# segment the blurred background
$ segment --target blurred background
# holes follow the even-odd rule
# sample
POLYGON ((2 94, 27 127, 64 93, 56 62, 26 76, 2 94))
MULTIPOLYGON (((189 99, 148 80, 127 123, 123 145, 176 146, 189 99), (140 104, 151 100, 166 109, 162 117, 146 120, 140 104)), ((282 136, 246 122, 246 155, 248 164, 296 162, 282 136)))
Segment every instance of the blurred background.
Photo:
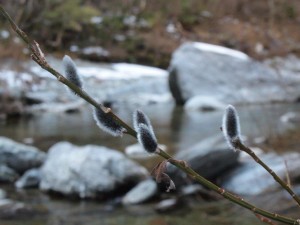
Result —
MULTIPOLYGON (((117 62, 122 61, 145 64, 164 68, 168 66, 171 54, 183 41, 189 40, 200 41, 217 44, 242 51, 255 58, 261 59, 272 56, 285 55, 292 52, 299 53, 299 1, 275 0, 255 0, 251 1, 243 0, 229 0, 225 3, 218 0, 209 1, 201 0, 180 0, 155 2, 147 0, 93 1, 68 0, 64 1, 56 0, 36 1, 32 0, 8 1, 0 1, 25 32, 30 32, 30 36, 39 42, 43 41, 43 46, 48 52, 60 54, 70 52, 79 57, 97 61, 117 62), (96 46, 93 53, 83 49, 96 46)), ((2 36, 1 51, 1 57, 20 57, 21 51, 17 51, 18 47, 8 35, 14 36, 4 23, 3 17, 1 17, 2 36)))
MULTIPOLYGON (((300 167, 295 161, 300 158, 300 75, 300 0, 178 0, 166 1, 132 0, 87 1, 77 0, 0 0, 2 6, 28 36, 38 42, 51 66, 64 74, 62 59, 66 54, 72 57, 83 80, 85 89, 91 96, 109 107, 127 123, 132 124, 132 114, 135 109, 142 109, 151 119, 159 143, 171 154, 185 160, 206 177, 236 193, 246 197, 270 210, 289 215, 299 215, 289 196, 283 192, 243 154, 233 153, 227 146, 220 131, 224 109, 227 104, 234 104, 240 113, 243 139, 285 179, 287 172, 299 194, 300 167)), ((55 188, 42 192, 39 185, 47 174, 43 166, 47 159, 40 163, 34 185, 18 182, 27 173, 18 171, 9 163, 0 160, 0 223, 7 225, 45 224, 50 225, 67 224, 145 224, 149 225, 186 224, 262 224, 253 214, 234 206, 184 178, 175 171, 172 176, 178 185, 178 190, 170 194, 156 189, 139 205, 124 203, 125 193, 130 190, 118 192, 114 189, 104 201, 102 195, 88 200, 82 199, 79 192, 66 193, 55 188), (3 165, 9 168, 1 169, 3 165)), ((162 159, 145 155, 134 139, 126 135, 118 139, 98 129, 93 119, 90 106, 70 92, 30 59, 30 53, 23 41, 15 34, 4 17, 0 16, 0 158, 7 158, 6 149, 27 149, 23 145, 36 147, 45 156, 55 148, 54 144, 64 141, 83 147, 91 144, 116 150, 149 171, 162 159), (12 143, 1 137, 17 141, 12 143)))

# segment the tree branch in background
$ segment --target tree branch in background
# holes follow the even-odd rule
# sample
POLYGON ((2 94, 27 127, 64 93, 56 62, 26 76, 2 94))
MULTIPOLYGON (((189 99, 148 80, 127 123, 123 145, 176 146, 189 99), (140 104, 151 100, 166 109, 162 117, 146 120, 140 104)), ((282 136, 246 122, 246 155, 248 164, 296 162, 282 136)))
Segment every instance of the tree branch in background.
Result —
MULTIPOLYGON (((92 105, 97 109, 108 115, 118 124, 126 129, 126 133, 136 138, 137 134, 135 130, 125 123, 108 108, 98 103, 83 90, 73 83, 67 79, 61 74, 49 65, 45 58, 43 53, 40 48, 37 42, 31 41, 28 37, 15 23, 6 11, 0 5, 0 11, 9 22, 12 28, 23 40, 27 45, 32 54, 31 56, 34 61, 57 78, 60 82, 64 84, 68 87, 80 97, 92 105)), ((197 173, 189 167, 184 162, 173 159, 169 154, 158 148, 154 152, 159 155, 194 179, 196 181, 204 186, 209 189, 219 194, 230 201, 264 217, 287 224, 300 225, 300 220, 295 219, 287 217, 274 213, 261 209, 239 197, 235 195, 230 193, 209 181, 197 173)), ((144 124, 141 126, 145 128, 144 124)))

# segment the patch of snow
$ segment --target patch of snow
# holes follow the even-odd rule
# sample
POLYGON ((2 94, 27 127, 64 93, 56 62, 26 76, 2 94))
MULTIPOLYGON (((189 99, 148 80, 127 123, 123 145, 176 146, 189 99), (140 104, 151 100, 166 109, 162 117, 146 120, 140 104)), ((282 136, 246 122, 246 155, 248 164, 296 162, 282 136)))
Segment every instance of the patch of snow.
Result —
POLYGON ((263 54, 265 51, 265 49, 262 43, 258 42, 257 44, 256 42, 255 48, 254 48, 256 53, 261 54, 263 54))
POLYGON ((32 77, 30 74, 26 73, 22 73, 14 71, 6 70, 2 71, 0 71, 0 80, 3 80, 6 84, 8 88, 18 88, 23 86, 24 82, 30 82, 32 81, 32 77))
POLYGON ((114 36, 114 40, 119 41, 117 42, 122 42, 126 40, 126 36, 121 34, 117 34, 114 36))
POLYGON ((134 27, 136 24, 136 20, 137 20, 136 16, 132 15, 130 16, 128 16, 123 19, 123 20, 124 25, 131 26, 129 27, 134 27))
POLYGON ((31 75, 27 73, 21 72, 23 73, 19 73, 19 76, 22 81, 29 82, 33 81, 33 79, 31 75))
POLYGON ((97 16, 95 16, 91 18, 90 22, 93 24, 101 24, 103 21, 103 17, 97 16))
POLYGON ((99 46, 91 46, 89 47, 83 48, 82 50, 82 54, 87 55, 91 55, 104 56, 106 57, 110 55, 109 51, 108 51, 105 49, 99 46))
POLYGON ((216 53, 226 55, 237 58, 243 60, 249 60, 249 56, 242 52, 224 47, 210 44, 200 42, 197 42, 193 43, 194 47, 198 48, 199 50, 204 51, 216 53))
POLYGON ((222 110, 226 108, 226 105, 216 99, 216 98, 208 96, 195 96, 187 101, 184 106, 185 111, 186 110, 190 110, 197 111, 195 110, 204 111, 222 110))
POLYGON ((171 34, 176 33, 177 32, 176 25, 175 27, 174 23, 169 23, 166 27, 166 32, 170 33, 171 34))
MULTIPOLYGON (((93 63, 81 60, 73 60, 77 66, 78 73, 83 77, 89 78, 92 77, 101 80, 123 80, 138 79, 144 77, 157 78, 161 78, 165 79, 168 75, 167 71, 159 68, 141 65, 135 64, 123 63, 105 64, 93 63)), ((32 64, 28 67, 29 73, 39 77, 46 78, 57 79, 47 71, 43 70, 41 67, 35 64, 32 64)), ((59 71, 64 75, 63 71, 62 73, 61 60, 59 59, 49 57, 49 61, 50 65, 52 65, 59 71)))
POLYGON ((54 76, 47 71, 46 71, 39 66, 34 65, 30 67, 30 72, 39 77, 49 78, 56 79, 54 76))
POLYGON ((2 39, 6 39, 10 37, 10 33, 6 30, 1 30, 0 32, 0 36, 2 39))
POLYGON ((166 78, 168 74, 166 70, 161 69, 153 67, 146 66, 134 64, 122 63, 115 63, 108 67, 94 66, 90 65, 86 66, 79 66, 77 67, 79 74, 80 74, 85 77, 94 77, 98 79, 105 80, 128 79, 135 79, 143 77, 151 77, 166 78))
POLYGON ((168 75, 167 71, 159 68, 152 67, 134 64, 124 63, 114 63, 116 64, 112 64, 112 67, 115 71, 124 73, 125 74, 130 77, 140 77, 144 76, 153 77, 167 77, 168 75))
POLYGON ((280 117, 280 121, 284 123, 299 123, 300 121, 300 114, 296 112, 289 112, 285 114, 280 117))
POLYGON ((71 45, 70 47, 70 51, 73 52, 78 52, 79 51, 79 47, 76 45, 71 45))

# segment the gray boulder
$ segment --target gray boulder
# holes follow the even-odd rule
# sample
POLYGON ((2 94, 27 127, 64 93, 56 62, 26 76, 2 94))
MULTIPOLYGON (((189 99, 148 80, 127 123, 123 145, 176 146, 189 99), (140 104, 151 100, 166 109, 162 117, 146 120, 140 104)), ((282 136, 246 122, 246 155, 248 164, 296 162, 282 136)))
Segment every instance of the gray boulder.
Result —
POLYGON ((184 106, 184 109, 188 111, 209 111, 220 110, 224 110, 226 107, 226 105, 220 102, 214 98, 207 96, 194 96, 187 101, 184 106))
POLYGON ((18 179, 19 175, 19 174, 12 169, 8 167, 5 165, 0 165, 0 182, 8 183, 13 182, 18 179))
POLYGON ((151 179, 146 179, 148 180, 143 181, 136 186, 131 190, 123 197, 122 201, 124 205, 139 204, 144 202, 150 199, 156 195, 158 191, 157 185, 156 182, 151 179))
POLYGON ((0 164, 5 165, 6 165, 17 172, 21 174, 25 172, 26 170, 37 167, 41 166, 45 159, 46 155, 45 153, 34 147, 21 144, 4 137, 0 137, 0 164))
POLYGON ((0 189, 0 200, 5 199, 7 195, 6 193, 7 192, 2 189, 0 189))
POLYGON ((44 215, 48 213, 48 211, 46 208, 39 206, 34 206, 21 202, 15 201, 8 199, 0 199, 0 219, 3 220, 9 220, 14 219, 12 220, 31 219, 37 215, 44 215))
POLYGON ((227 104, 239 104, 262 103, 284 101, 292 102, 298 99, 300 95, 300 90, 298 87, 300 83, 300 77, 293 74, 285 74, 283 78, 272 68, 253 60, 244 53, 219 46, 195 42, 188 42, 179 47, 173 54, 169 68, 169 85, 173 96, 178 104, 183 105, 186 101, 195 96, 202 97, 210 97, 215 99, 215 101, 227 104))
MULTIPOLYGON (((186 150, 183 150, 174 156, 179 160, 184 160, 191 168, 204 177, 210 180, 215 179, 222 176, 228 169, 233 167, 238 164, 238 159, 239 153, 229 149, 221 134, 207 139, 186 150)), ((168 166, 168 173, 174 182, 177 187, 191 182, 183 172, 172 165, 168 166)))
POLYGON ((20 188, 34 188, 39 187, 39 185, 41 178, 41 174, 39 169, 31 169, 27 171, 26 171, 21 178, 16 181, 15 186, 15 187, 20 188))
POLYGON ((121 152, 104 147, 89 145, 81 147, 73 145, 67 142, 62 142, 54 145, 49 150, 47 159, 41 169, 41 178, 40 189, 47 191, 52 191, 61 193, 65 195, 73 195, 78 196, 81 198, 103 198, 118 191, 127 190, 149 175, 145 168, 127 158, 121 152))
MULTIPOLYGON (((227 176, 223 178, 224 182, 222 186, 227 190, 242 195, 257 195, 262 193, 272 188, 276 188, 280 185, 274 180, 272 176, 268 173, 258 164, 251 158, 247 157, 242 161, 240 166, 231 171, 227 176)), ((292 182, 300 177, 300 163, 296 163, 300 161, 300 153, 288 153, 284 155, 279 155, 272 153, 264 154, 259 156, 278 176, 284 180, 286 179, 286 173, 288 168, 288 174, 292 182)))

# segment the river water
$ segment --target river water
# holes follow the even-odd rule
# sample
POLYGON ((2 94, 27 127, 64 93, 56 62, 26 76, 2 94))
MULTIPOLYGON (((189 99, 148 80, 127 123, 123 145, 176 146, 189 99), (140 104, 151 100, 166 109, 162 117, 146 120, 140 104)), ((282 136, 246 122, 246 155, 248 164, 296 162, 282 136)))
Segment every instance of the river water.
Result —
MULTIPOLYGON (((36 190, 16 190, 13 185, 7 185, 1 184, 1 188, 6 190, 9 198, 29 205, 34 211, 19 213, 10 219, 0 219, 0 225, 72 225, 87 224, 92 225, 96 224, 119 225, 123 224, 130 225, 181 225, 186 224, 193 225, 204 224, 208 225, 219 224, 235 224, 244 225, 261 223, 252 213, 245 210, 238 209, 226 201, 216 201, 208 202, 197 196, 180 204, 185 206, 169 213, 160 214, 155 211, 156 200, 149 203, 137 206, 124 207, 119 204, 119 199, 115 199, 109 202, 83 201, 68 199, 58 196, 51 196, 36 190)), ((67 113, 48 112, 38 113, 33 116, 7 120, 0 123, 0 136, 5 136, 17 141, 31 144, 46 152, 54 144, 61 141, 68 141, 78 145, 96 144, 106 146, 124 152, 126 147, 135 143, 135 139, 126 135, 122 138, 116 138, 100 131, 93 120, 90 106, 85 106, 77 113, 67 113)), ((200 112, 196 111, 186 111, 181 108, 175 107, 171 101, 157 104, 147 104, 140 107, 150 118, 159 142, 167 146, 167 151, 172 154, 182 151, 207 138, 221 134, 220 128, 222 119, 223 111, 200 112)), ((300 133, 300 124, 281 122, 280 117, 288 112, 300 112, 300 103, 296 104, 278 104, 243 106, 237 107, 240 116, 242 133, 251 141, 259 139, 275 140, 289 132, 300 133)), ((132 124, 132 114, 137 107, 119 104, 113 111, 128 123, 132 124)), ((159 159, 155 158, 151 160, 137 160, 150 170, 159 159)), ((288 148, 281 149, 276 146, 268 145, 269 149, 275 149, 279 151, 299 151, 298 145, 288 148)), ((119 75, 113 79, 118 79, 124 75, 102 69, 102 74, 106 74, 111 79, 112 75, 119 75)), ((32 72, 47 77, 42 70, 31 65, 30 68, 37 68, 32 72)), ((101 68, 89 70, 89 76, 93 76, 98 73, 101 68)), ((49 80, 44 85, 40 84, 39 89, 49 90, 49 80)), ((85 72, 92 66, 83 62, 82 66, 85 72)), ((15 80, 10 79, 11 89, 14 90, 16 84, 15 80)), ((154 90, 159 95, 162 90, 158 88, 154 90)), ((137 91, 144 87, 137 85, 137 91)), ((290 135, 286 135, 286 143, 290 135)), ((167 195, 164 197, 169 198, 174 196, 167 195)), ((8 77, 6 72, 3 77, 8 77)), ((27 81, 27 75, 23 78, 27 81)))
MULTIPOLYGON (((194 200, 185 202, 186 206, 174 212, 165 214, 159 214, 154 211, 156 201, 140 206, 123 207, 118 204, 118 199, 110 202, 84 201, 65 199, 58 196, 53 197, 35 190, 16 190, 10 185, 1 186, 8 192, 8 197, 28 204, 38 211, 29 215, 25 214, 14 218, 0 220, 0 225, 34 225, 40 224, 55 225, 62 224, 66 225, 85 224, 94 225, 98 224, 119 225, 123 224, 134 225, 187 224, 193 225, 200 224, 261 224, 251 213, 244 210, 237 210, 232 204, 225 201, 211 202, 204 201, 200 198, 196 205, 194 200)), ((35 116, 9 120, 1 124, 0 136, 5 136, 21 142, 30 142, 46 152, 51 145, 60 141, 68 141, 79 145, 94 144, 107 146, 122 151, 129 145, 136 143, 132 137, 114 138, 100 131, 94 122, 89 107, 85 107, 78 113, 69 114, 61 113, 43 113, 35 116)), ((157 135, 159 142, 166 145, 170 153, 181 151, 193 145, 206 138, 219 134, 223 111, 205 112, 186 112, 181 108, 177 108, 171 103, 157 104, 141 107, 143 111, 150 117, 157 135)), ((280 116, 291 111, 300 111, 300 104, 275 104, 271 105, 262 105, 238 107, 241 121, 242 133, 252 139, 260 137, 268 137, 275 138, 291 130, 298 130, 293 124, 287 125, 280 121, 280 116)), ((127 122, 131 124, 131 116, 134 109, 120 106, 114 111, 127 122)), ((145 161, 139 161, 150 169, 154 163, 145 161)))
MULTIPOLYGON (((83 107, 79 113, 65 114, 67 113, 44 113, 33 116, 16 119, 11 119, 1 124, 0 135, 8 137, 21 142, 31 142, 42 150, 47 151, 50 146, 59 141, 69 141, 75 144, 81 145, 92 144, 102 145, 122 151, 127 146, 137 142, 133 138, 126 136, 119 138, 113 137, 99 130, 92 117, 92 113, 90 107, 83 107)), ((152 122, 156 134, 160 143, 168 146, 172 153, 185 149, 201 141, 202 140, 221 133, 220 128, 222 121, 223 111, 201 112, 188 112, 179 107, 175 107, 171 102, 166 104, 156 104, 140 108, 148 115, 152 122)), ((294 104, 277 104, 263 105, 241 106, 237 108, 240 118, 242 134, 251 139, 263 137, 274 138, 290 130, 297 130, 299 126, 295 123, 285 123, 280 120, 281 116, 289 112, 300 112, 300 104, 294 104)), ((132 114, 136 108, 118 106, 114 111, 117 115, 129 124, 132 124, 132 114)))

